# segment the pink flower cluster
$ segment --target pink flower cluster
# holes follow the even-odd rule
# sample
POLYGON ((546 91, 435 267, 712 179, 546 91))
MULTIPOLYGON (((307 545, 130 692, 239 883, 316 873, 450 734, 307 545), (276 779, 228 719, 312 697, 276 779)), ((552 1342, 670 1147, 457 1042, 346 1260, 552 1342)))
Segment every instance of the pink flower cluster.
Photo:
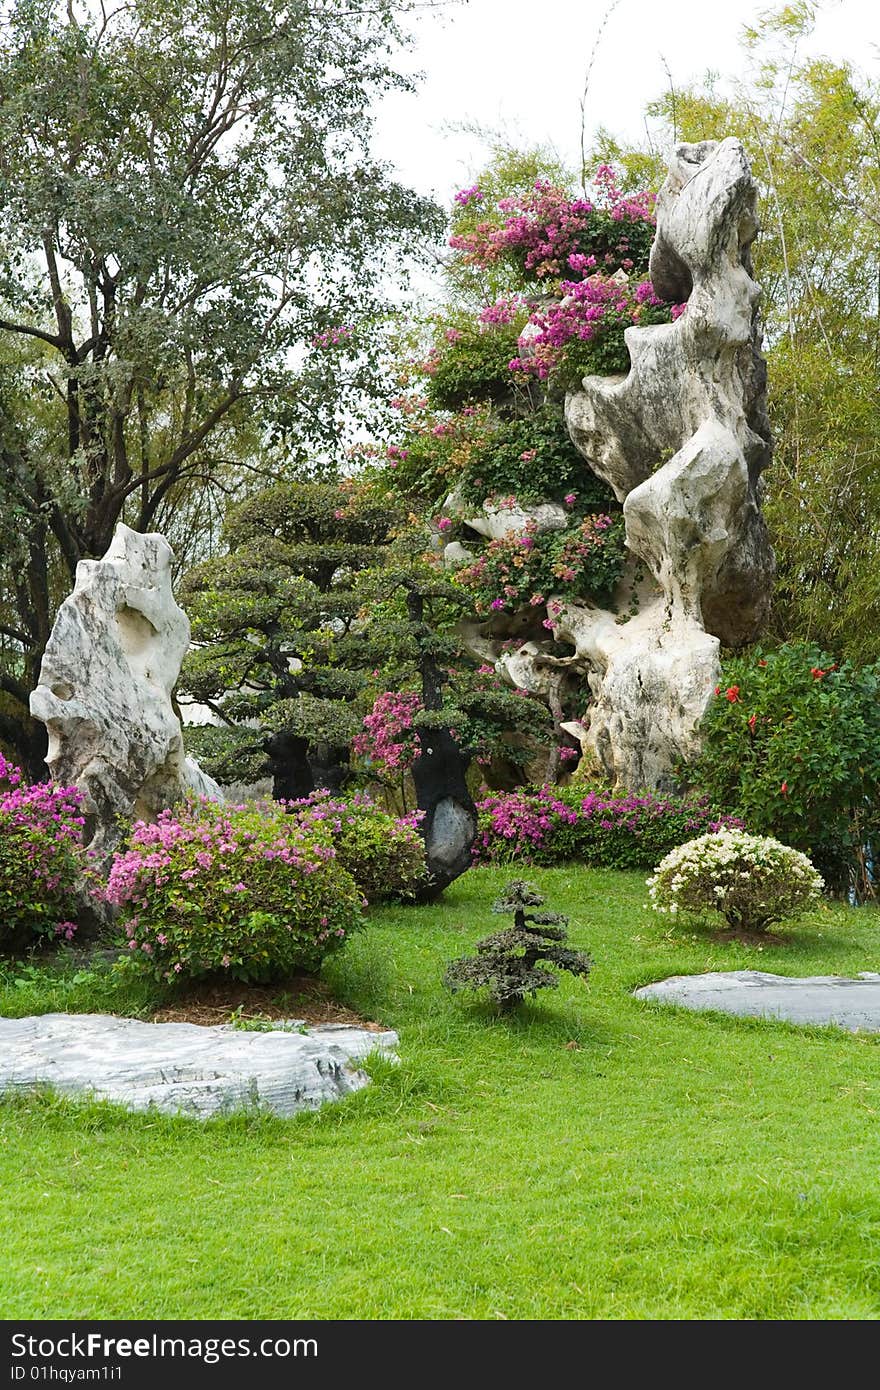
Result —
MULTIPOLYGON (((640 322, 647 310, 663 309, 664 303, 655 293, 649 280, 641 282, 635 288, 600 275, 593 275, 582 281, 562 281, 563 299, 531 315, 529 325, 539 331, 529 335, 519 356, 510 361, 510 370, 532 375, 544 381, 559 363, 567 346, 574 340, 589 342, 608 329, 621 329, 640 322)), ((681 313, 684 306, 675 306, 681 313)))
POLYGON ((0 935, 31 919, 32 934, 45 931, 70 941, 77 927, 69 918, 72 897, 79 888, 88 863, 81 846, 85 819, 82 813, 82 795, 76 787, 61 787, 49 782, 26 785, 22 771, 0 754, 0 889, 3 899, 0 935))
POLYGON ((593 181, 599 190, 602 200, 609 209, 611 216, 615 221, 630 220, 642 220, 653 222, 656 196, 647 190, 626 194, 621 191, 617 174, 613 167, 607 164, 600 164, 596 171, 593 181))
POLYGON ((539 607, 546 603, 546 595, 576 584, 579 589, 605 591, 616 579, 619 546, 615 542, 616 531, 609 545, 609 534, 615 526, 614 518, 604 513, 585 517, 564 531, 540 532, 535 521, 529 521, 522 532, 512 532, 491 540, 474 560, 455 571, 454 582, 473 593, 477 614, 513 611, 524 606, 539 607))
POLYGON ((473 849, 474 860, 485 862, 497 862, 504 858, 507 849, 529 863, 533 851, 543 847, 556 821, 574 825, 578 818, 576 812, 555 796, 551 789, 545 787, 539 793, 530 795, 522 791, 494 793, 477 804, 481 828, 473 849), (497 845, 498 840, 506 842, 504 847, 497 845))
POLYGON ((600 204, 584 198, 574 198, 545 181, 536 182, 532 191, 520 197, 499 199, 500 223, 487 219, 472 229, 454 234, 448 244, 464 253, 465 263, 487 267, 512 254, 526 272, 538 279, 557 278, 568 269, 577 273, 602 265, 613 270, 627 259, 630 248, 625 229, 627 223, 653 225, 653 194, 622 195, 608 166, 600 166, 596 179, 600 204))
POLYGON ((127 849, 114 857, 106 889, 106 899, 119 907, 130 954, 163 979, 194 977, 229 968, 239 978, 269 978, 274 973, 320 960, 330 940, 340 941, 357 921, 363 899, 351 877, 337 865, 333 834, 323 815, 295 817, 281 804, 259 807, 192 802, 162 813, 155 824, 136 823, 127 849))
POLYGON ((344 325, 338 327, 334 327, 313 336, 312 345, 317 347, 326 348, 340 346, 352 338, 354 330, 351 326, 344 325))
POLYGON ((573 787, 560 794, 550 786, 492 794, 478 804, 479 830, 473 858, 482 863, 519 862, 555 863, 574 858, 592 864, 626 868, 650 867, 670 849, 699 833, 713 832, 726 827, 742 828, 742 821, 731 815, 718 816, 704 799, 679 799, 651 794, 616 796, 592 791, 575 795, 573 787))
POLYGON ((484 307, 478 315, 479 322, 485 325, 498 326, 507 326, 513 323, 528 307, 526 301, 519 296, 501 297, 491 305, 484 307))
POLYGON ((384 692, 376 698, 371 713, 363 719, 363 733, 356 735, 352 742, 353 752, 388 773, 399 773, 407 770, 419 755, 418 737, 413 727, 414 720, 422 707, 421 697, 416 693, 384 692))

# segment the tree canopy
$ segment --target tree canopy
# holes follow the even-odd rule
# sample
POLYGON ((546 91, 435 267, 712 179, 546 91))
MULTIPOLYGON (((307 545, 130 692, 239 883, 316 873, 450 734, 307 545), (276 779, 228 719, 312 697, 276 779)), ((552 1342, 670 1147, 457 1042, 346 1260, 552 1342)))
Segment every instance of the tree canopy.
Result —
MULTIPOLYGON (((34 680, 56 602, 81 557, 102 555, 121 516, 138 529, 189 532, 211 520, 205 500, 237 489, 253 470, 265 477, 316 456, 333 459, 352 420, 363 416, 376 389, 392 264, 397 285, 421 238, 437 229, 435 208, 401 185, 370 155, 371 103, 386 88, 404 84, 393 63, 404 5, 382 0, 365 8, 340 6, 333 0, 178 0, 173 6, 141 0, 114 7, 56 0, 10 0, 0 7, 0 351, 4 367, 0 399, 0 514, 3 520, 3 692, 18 706, 34 680)), ((0 714, 2 735, 14 736, 16 719, 0 714)))

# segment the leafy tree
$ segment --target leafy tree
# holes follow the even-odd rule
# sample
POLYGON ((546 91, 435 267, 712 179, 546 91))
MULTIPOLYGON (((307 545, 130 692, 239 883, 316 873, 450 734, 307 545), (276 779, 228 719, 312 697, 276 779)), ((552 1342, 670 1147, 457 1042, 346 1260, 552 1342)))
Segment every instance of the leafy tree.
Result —
MULTIPOLYGON (((544 705, 503 685, 490 665, 478 665, 467 644, 465 630, 472 611, 471 597, 448 576, 424 526, 411 517, 411 524, 395 537, 381 569, 363 572, 356 583, 370 617, 371 653, 375 658, 374 678, 380 691, 411 692, 419 698, 404 723, 414 731, 404 758, 384 762, 391 776, 411 769, 418 785, 418 763, 428 745, 433 744, 433 729, 449 730, 462 765, 462 775, 473 758, 485 764, 494 758, 516 765, 528 760, 535 739, 548 739, 552 725, 544 705)), ((382 748, 372 749, 371 770, 380 776, 384 770, 382 748)), ((370 740, 357 740, 360 751, 370 750, 370 740)))
POLYGON ((337 448, 343 417, 361 413, 376 383, 390 264, 396 280, 417 239, 436 225, 432 207, 401 186, 368 153, 372 97, 404 82, 389 56, 403 37, 399 16, 411 5, 379 0, 367 7, 337 5, 333 0, 179 0, 172 6, 141 0, 105 9, 70 0, 2 0, 0 12, 0 350, 17 358, 0 394, 0 510, 16 543, 3 553, 2 620, 8 651, 0 686, 18 710, 19 731, 6 722, 2 731, 27 746, 22 697, 33 684, 54 608, 56 571, 69 583, 79 557, 102 555, 121 516, 137 529, 167 527, 170 513, 240 481, 242 466, 271 470, 337 448))

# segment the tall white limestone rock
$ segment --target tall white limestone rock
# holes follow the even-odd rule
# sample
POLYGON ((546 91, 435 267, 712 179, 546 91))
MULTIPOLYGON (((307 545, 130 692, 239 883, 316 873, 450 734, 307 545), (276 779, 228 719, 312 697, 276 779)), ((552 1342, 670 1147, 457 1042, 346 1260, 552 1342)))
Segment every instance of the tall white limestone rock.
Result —
POLYGON ((38 686, 31 695, 31 713, 48 727, 47 763, 54 779, 65 785, 77 785, 84 794, 89 844, 100 853, 110 855, 119 837, 118 819, 151 819, 190 791, 222 801, 221 789, 184 753, 181 723, 172 703, 172 694, 191 635, 188 619, 173 597, 171 582, 172 549, 161 535, 137 533, 120 523, 104 559, 79 562, 73 593, 61 605, 43 658, 38 686))
POLYGON ((720 644, 741 645, 753 639, 767 615, 775 562, 760 508, 759 478, 772 455, 765 401, 766 367, 760 350, 759 289, 751 274, 750 248, 758 229, 756 187, 740 140, 731 138, 676 147, 656 206, 657 228, 649 264, 654 288, 662 298, 687 307, 671 324, 629 327, 624 335, 632 364, 627 376, 589 376, 565 402, 570 435, 592 471, 609 483, 623 507, 630 563, 608 609, 549 599, 554 638, 574 650, 562 657, 545 642, 527 642, 511 655, 485 623, 479 631, 479 656, 522 687, 540 693, 556 678, 588 684, 592 702, 583 718, 562 727, 580 741, 585 760, 627 789, 674 787, 677 767, 700 751, 698 729, 720 676, 720 644))

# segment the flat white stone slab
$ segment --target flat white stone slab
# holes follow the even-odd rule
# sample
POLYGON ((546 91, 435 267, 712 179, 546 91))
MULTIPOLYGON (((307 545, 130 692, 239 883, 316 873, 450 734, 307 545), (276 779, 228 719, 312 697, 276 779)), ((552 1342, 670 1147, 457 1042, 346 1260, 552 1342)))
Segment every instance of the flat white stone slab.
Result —
POLYGON ((356 1065, 375 1050, 394 1056, 399 1037, 392 1030, 378 1032, 341 1025, 275 1027, 270 1031, 247 1031, 227 1025, 203 1026, 187 1023, 152 1023, 106 1015, 49 1014, 18 1019, 0 1019, 0 1093, 46 1085, 61 1093, 113 1101, 135 1111, 156 1110, 204 1118, 255 1105, 285 1118, 364 1088, 370 1078, 356 1065))
POLYGON ((852 1032, 880 1032, 880 975, 866 972, 855 978, 833 976, 792 978, 763 972, 746 970, 671 977, 635 990, 635 998, 656 1000, 694 1010, 715 1010, 733 1015, 779 1020, 802 1024, 834 1025, 852 1032))

